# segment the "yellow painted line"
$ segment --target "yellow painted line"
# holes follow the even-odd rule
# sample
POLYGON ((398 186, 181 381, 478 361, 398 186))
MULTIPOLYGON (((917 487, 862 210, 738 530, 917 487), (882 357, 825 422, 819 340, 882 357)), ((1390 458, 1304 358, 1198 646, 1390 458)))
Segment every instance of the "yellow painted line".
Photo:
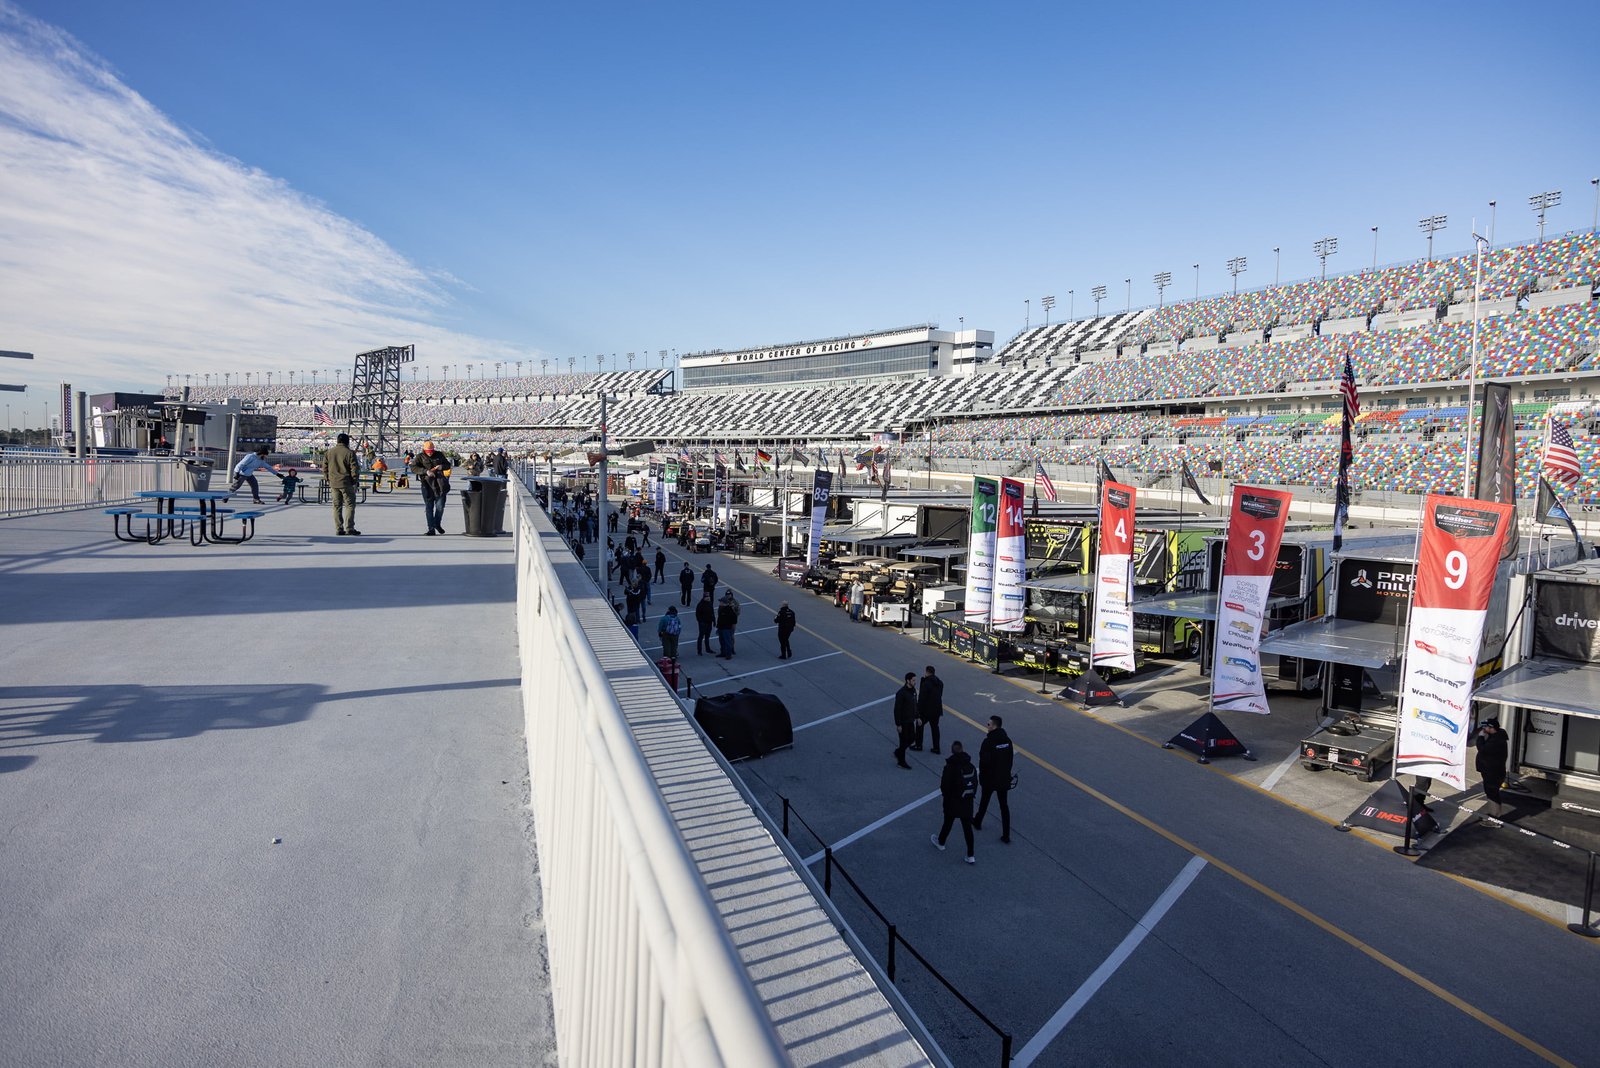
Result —
MULTIPOLYGON (((1553 1065, 1576 1068, 1573 1063, 1355 936, 1242 871, 1025 749, 1016 748, 1017 752, 1068 784, 1223 872, 1434 996, 1553 1065)), ((839 647, 845 655, 892 682, 901 680, 850 650, 839 647)), ((1266 796, 1327 822, 1327 818, 1252 786, 1266 796)), ((947 711, 972 727, 983 729, 974 719, 946 704, 947 711)), ((1104 722, 1153 745, 1160 746, 1120 725, 1094 717, 1097 722, 1104 722)), ((810 628, 800 628, 826 644, 837 645, 810 628)))

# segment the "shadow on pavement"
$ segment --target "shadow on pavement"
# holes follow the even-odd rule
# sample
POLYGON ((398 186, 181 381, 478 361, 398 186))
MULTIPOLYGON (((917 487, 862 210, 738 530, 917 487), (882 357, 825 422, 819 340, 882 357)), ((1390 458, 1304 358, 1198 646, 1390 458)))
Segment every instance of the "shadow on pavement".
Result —
MULTIPOLYGON (((0 749, 17 749, 58 740, 86 740, 105 743, 149 741, 191 737, 211 731, 275 727, 304 720, 324 695, 323 687, 301 684, 262 686, 221 684, 200 686, 143 686, 137 685, 7 688, 0 696, 0 749)), ((0 759, 33 761, 34 757, 8 756, 0 759)))

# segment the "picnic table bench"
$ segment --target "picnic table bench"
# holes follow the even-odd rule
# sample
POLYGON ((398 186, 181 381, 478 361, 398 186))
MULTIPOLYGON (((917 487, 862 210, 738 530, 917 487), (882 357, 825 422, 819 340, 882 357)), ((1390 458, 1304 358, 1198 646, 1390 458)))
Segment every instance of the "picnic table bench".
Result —
POLYGON ((123 506, 103 510, 113 518, 113 533, 120 540, 155 545, 171 538, 187 538, 194 547, 210 543, 225 544, 241 544, 251 539, 255 532, 255 521, 265 513, 257 511, 238 511, 220 506, 231 497, 227 491, 141 491, 138 497, 153 501, 155 505, 123 506), (225 523, 230 519, 238 524, 238 535, 225 534, 225 523), (135 532, 133 520, 144 520, 143 532, 135 532))

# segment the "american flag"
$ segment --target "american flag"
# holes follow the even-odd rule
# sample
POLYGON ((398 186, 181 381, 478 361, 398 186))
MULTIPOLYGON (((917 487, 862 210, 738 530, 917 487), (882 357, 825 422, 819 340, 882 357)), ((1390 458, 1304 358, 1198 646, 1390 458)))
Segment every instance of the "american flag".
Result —
POLYGON ((313 414, 315 422, 319 425, 330 426, 334 425, 334 420, 321 405, 314 405, 313 414))
POLYGON ((1551 420, 1548 424, 1547 437, 1543 462, 1543 471, 1549 479, 1570 488, 1574 487, 1583 475, 1572 436, 1565 425, 1551 420))
POLYGON ((1042 461, 1036 459, 1035 466, 1035 488, 1044 495, 1051 502, 1057 501, 1057 492, 1053 482, 1042 465, 1042 461))
POLYGON ((1351 355, 1347 349, 1345 354, 1344 365, 1339 390, 1343 397, 1345 409, 1352 422, 1360 414, 1360 405, 1351 355))

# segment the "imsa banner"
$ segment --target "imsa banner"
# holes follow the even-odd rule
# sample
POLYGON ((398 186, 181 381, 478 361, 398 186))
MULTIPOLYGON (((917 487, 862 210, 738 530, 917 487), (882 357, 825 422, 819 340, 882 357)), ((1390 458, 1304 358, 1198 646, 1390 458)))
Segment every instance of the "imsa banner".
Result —
POLYGON ((818 564, 823 529, 831 493, 833 475, 830 470, 816 469, 813 476, 812 508, 807 559, 809 565, 814 566, 818 564))
POLYGON ((964 621, 970 624, 988 624, 991 620, 998 520, 998 484, 994 478, 974 478, 972 499, 964 613, 964 621))
POLYGON ((1470 699, 1489 601, 1495 582, 1500 552, 1514 517, 1515 505, 1429 494, 1424 505, 1412 606, 1407 627, 1394 772, 1435 778, 1459 790, 1465 788, 1465 761, 1470 699))
POLYGON ((1094 667, 1106 667, 1135 671, 1133 620, 1129 597, 1132 580, 1136 490, 1133 486, 1105 481, 1101 486, 1098 560, 1094 598, 1091 660, 1094 667))
POLYGON ((992 627, 995 631, 1017 633, 1024 630, 1026 551, 1024 504, 1025 489, 1021 481, 1002 477, 1000 484, 998 526, 997 530, 994 593, 992 609, 992 627))
POLYGON ((1211 707, 1270 714, 1260 669, 1259 647, 1265 611, 1283 533, 1292 500, 1291 493, 1241 486, 1235 487, 1223 563, 1214 642, 1211 707))

